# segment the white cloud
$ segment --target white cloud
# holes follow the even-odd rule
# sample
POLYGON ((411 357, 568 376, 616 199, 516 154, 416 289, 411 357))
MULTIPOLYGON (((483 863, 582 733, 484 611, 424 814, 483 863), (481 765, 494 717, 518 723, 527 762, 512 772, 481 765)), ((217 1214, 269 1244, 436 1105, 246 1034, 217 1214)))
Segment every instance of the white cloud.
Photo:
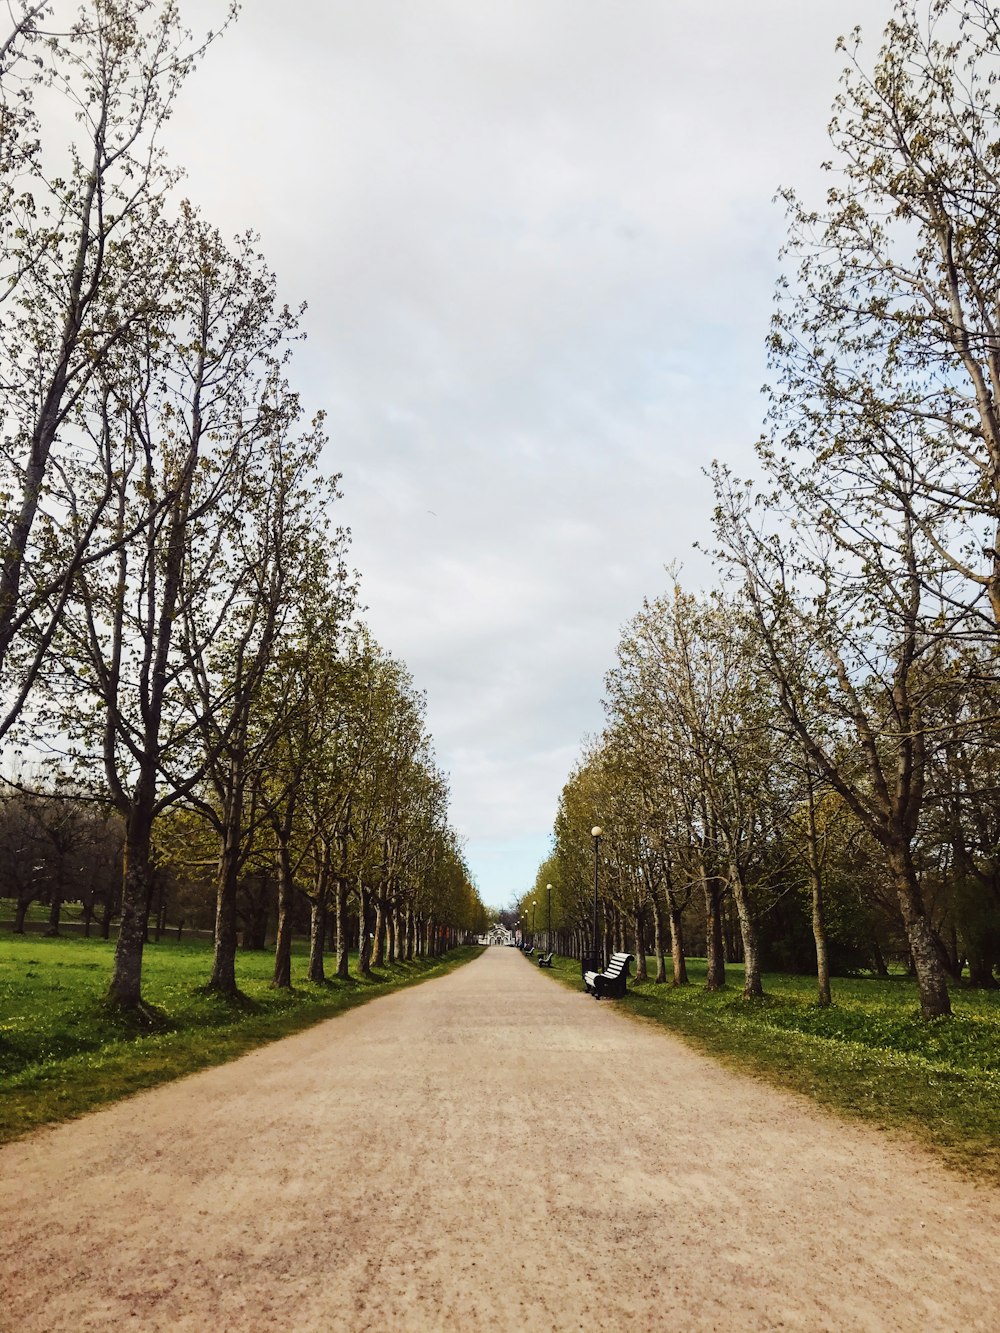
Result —
POLYGON ((170 131, 175 155, 190 167, 189 192, 225 230, 257 229, 289 301, 309 300, 308 339, 295 371, 308 401, 329 408, 330 465, 345 474, 341 520, 351 525, 373 629, 426 687, 440 760, 452 775, 455 814, 486 897, 497 902, 523 887, 546 848, 556 798, 583 733, 600 727, 600 687, 622 624, 664 581, 662 565, 680 558, 696 580, 706 572, 690 544, 704 529, 711 497, 701 470, 715 454, 746 460, 760 424, 763 347, 783 225, 773 192, 788 182, 815 192, 840 59, 832 50, 837 33, 860 20, 876 39, 891 1, 656 0, 297 0, 293 6, 246 0, 242 17, 192 80, 170 131))

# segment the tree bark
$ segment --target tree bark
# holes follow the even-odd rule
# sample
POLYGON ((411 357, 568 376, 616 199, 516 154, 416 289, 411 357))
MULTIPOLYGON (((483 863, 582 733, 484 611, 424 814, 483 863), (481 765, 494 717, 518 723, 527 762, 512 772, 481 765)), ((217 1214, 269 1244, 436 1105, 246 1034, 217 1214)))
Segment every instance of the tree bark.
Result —
POLYGON ((370 892, 362 883, 359 887, 359 953, 358 970, 360 975, 367 979, 371 979, 371 917, 370 892))
POLYGON ((238 820, 235 825, 227 821, 222 837, 217 880, 213 967, 206 990, 234 1000, 239 994, 235 974, 238 937, 237 922, 237 907, 240 842, 240 830, 238 820))
POLYGON ((707 964, 706 989, 713 991, 721 990, 725 985, 725 955, 723 939, 722 904, 722 890, 720 882, 716 877, 706 875, 703 868, 701 876, 705 900, 706 922, 706 954, 707 964))
POLYGON ((137 1008, 141 1002, 141 976, 150 872, 150 850, 153 815, 153 781, 152 770, 140 776, 126 828, 121 918, 115 952, 113 973, 108 992, 109 999, 126 1008, 137 1008))
POLYGON ((407 907, 406 912, 406 952, 405 957, 407 962, 412 962, 414 958, 415 944, 416 923, 415 914, 412 907, 407 907))
POLYGON ((112 920, 114 913, 114 898, 113 894, 109 892, 105 899, 102 915, 101 924, 101 937, 107 942, 110 938, 110 932, 112 920))
POLYGON ((46 937, 60 937, 60 924, 62 901, 62 892, 58 889, 53 889, 46 932, 46 937))
POLYGON ((743 999, 762 998, 763 992, 756 928, 749 899, 742 876, 737 866, 733 864, 730 868, 730 884, 736 908, 744 955, 744 976, 743 999))
POLYGON ((825 922, 822 869, 817 828, 812 773, 807 769, 806 775, 808 824, 807 851, 812 903, 812 924, 817 970, 817 1004, 821 1007, 828 1007, 832 1002, 829 967, 828 949, 825 922))
POLYGON ((635 981, 648 981, 647 963, 644 940, 644 922, 641 910, 637 910, 634 915, 633 921, 635 940, 636 966, 635 981))
POLYGON ((951 1007, 945 972, 931 928, 926 916, 909 848, 903 844, 889 849, 889 860, 896 886, 898 899, 910 949, 920 997, 921 1011, 924 1019, 950 1015, 951 1007))
POLYGON ((346 881, 339 875, 336 880, 334 913, 336 934, 336 956, 337 960, 336 975, 339 980, 349 980, 349 947, 347 909, 348 887, 346 881))
POLYGON ((666 984, 666 971, 663 944, 662 917, 662 911, 656 892, 651 894, 651 905, 653 917, 654 935, 654 948, 656 960, 656 973, 653 984, 666 984))
POLYGON ((672 967, 672 986, 678 986, 689 985, 684 944, 681 908, 671 901, 669 908, 669 917, 671 941, 672 967))
POLYGON ((319 889, 311 901, 310 936, 310 948, 307 975, 309 981, 318 984, 325 982, 324 949, 328 913, 326 888, 319 889))
POLYGON ((278 873, 278 912, 274 969, 272 981, 272 987, 283 989, 291 987, 291 952, 294 897, 294 888, 291 861, 287 845, 282 840, 279 844, 278 873))
POLYGON ((968 961, 969 965, 969 983, 972 988, 993 990, 998 989, 998 984, 994 974, 995 963, 993 958, 986 950, 977 947, 969 949, 968 961))
POLYGON ((877 938, 873 935, 871 940, 874 969, 878 977, 883 979, 889 977, 889 970, 882 952, 880 944, 877 938))
POLYGON ((373 966, 382 967, 385 963, 385 928, 386 902, 384 894, 380 892, 376 896, 376 904, 374 934, 374 951, 373 966))

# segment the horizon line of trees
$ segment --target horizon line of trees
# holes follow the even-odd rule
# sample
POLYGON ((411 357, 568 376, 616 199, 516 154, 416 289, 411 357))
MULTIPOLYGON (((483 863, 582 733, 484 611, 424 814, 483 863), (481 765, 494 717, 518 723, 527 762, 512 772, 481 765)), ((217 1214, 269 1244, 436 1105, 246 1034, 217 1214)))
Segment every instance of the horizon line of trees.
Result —
POLYGON ((904 958, 916 980, 925 1018, 949 1015, 951 983, 995 987, 1000 954, 1000 718, 997 670, 1000 611, 1000 10, 988 0, 898 0, 873 64, 864 64, 859 30, 840 43, 848 61, 830 125, 829 188, 817 208, 784 191, 790 229, 783 255, 795 272, 780 281, 768 344, 773 377, 756 481, 741 480, 723 463, 713 464, 715 590, 698 597, 679 584, 647 603, 625 629, 607 684, 605 732, 589 744, 563 791, 550 856, 525 903, 552 885, 560 930, 576 952, 589 947, 593 826, 605 828, 600 869, 607 943, 633 938, 640 977, 651 938, 661 982, 669 935, 675 984, 684 984, 684 913, 704 930, 709 987, 724 985, 726 957, 744 961, 746 997, 762 994, 762 964, 816 968, 820 1004, 830 1003, 832 967, 884 970, 887 954, 904 958))
MULTIPOLYGON (((182 86, 218 32, 192 33, 173 0, 86 0, 79 5, 21 0, 0 37, 0 732, 6 778, 14 779, 24 745, 59 753, 55 771, 29 795, 7 796, 3 818, 46 797, 56 812, 88 800, 121 838, 120 920, 109 997, 125 1007, 140 1006, 142 962, 158 862, 186 843, 216 863, 212 991, 235 997, 239 902, 248 876, 273 867, 277 899, 276 985, 289 985, 291 929, 300 895, 312 903, 310 977, 320 978, 327 913, 337 921, 338 970, 346 965, 349 908, 355 904, 362 973, 384 954, 409 957, 477 927, 483 911, 447 815, 448 788, 432 757, 421 698, 404 668, 371 641, 358 617, 357 581, 346 565, 349 533, 331 522, 340 480, 320 470, 326 440, 322 413, 309 417, 287 376, 302 313, 286 306, 252 232, 228 241, 179 192, 180 175, 160 143, 182 86)), ((226 4, 219 32, 235 19, 238 6, 226 4)))

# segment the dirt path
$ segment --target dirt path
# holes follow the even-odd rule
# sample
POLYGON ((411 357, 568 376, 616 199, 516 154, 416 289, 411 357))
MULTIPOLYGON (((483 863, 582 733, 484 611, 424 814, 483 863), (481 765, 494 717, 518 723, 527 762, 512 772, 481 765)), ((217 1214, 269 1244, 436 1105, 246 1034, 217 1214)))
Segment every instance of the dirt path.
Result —
POLYGON ((453 974, 369 1005, 250 1055, 2 1150, 0 1326, 10 1330, 296 1330, 588 1330, 633 1320, 643 1329, 964 1330, 996 1328, 1000 1275, 1000 1192, 968 1186, 920 1151, 828 1117, 805 1102, 724 1070, 670 1038, 552 982, 512 950, 496 948, 453 974))

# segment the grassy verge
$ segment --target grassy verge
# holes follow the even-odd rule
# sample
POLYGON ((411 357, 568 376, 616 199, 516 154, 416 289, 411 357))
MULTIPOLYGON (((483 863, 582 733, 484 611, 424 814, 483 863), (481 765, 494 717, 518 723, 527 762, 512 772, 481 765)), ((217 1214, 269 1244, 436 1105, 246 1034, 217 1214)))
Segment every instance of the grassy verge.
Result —
MULTIPOLYGON (((634 983, 619 1007, 628 1014, 659 1024, 729 1065, 810 1096, 828 1108, 887 1129, 902 1130, 937 1150, 949 1163, 982 1178, 1000 1182, 1000 994, 958 989, 953 992, 954 1017, 927 1022, 919 1016, 916 986, 906 978, 834 980, 834 1006, 822 1010, 815 1004, 815 983, 811 978, 774 974, 764 976, 766 999, 752 1002, 741 1000, 742 968, 727 967, 728 988, 712 995, 704 990, 705 962, 689 959, 690 987, 680 988, 634 983)), ((579 962, 557 957, 552 974, 566 984, 581 988, 579 962)))
MULTIPOLYGON (((198 992, 210 971, 210 946, 204 942, 165 943, 147 948, 144 972, 144 997, 157 1013, 152 1026, 108 1010, 103 1004, 114 946, 98 939, 52 939, 29 936, 0 939, 0 1142, 11 1140, 39 1125, 73 1117, 134 1092, 237 1057, 252 1048, 300 1030, 385 993, 450 971, 482 952, 479 948, 458 949, 442 959, 397 964, 379 969, 373 981, 333 981, 319 986, 301 981, 290 991, 276 991, 269 986, 273 962, 268 954, 240 954, 237 981, 250 1002, 244 1009, 198 992)), ((293 961, 303 970, 304 956, 298 948, 293 961)))

